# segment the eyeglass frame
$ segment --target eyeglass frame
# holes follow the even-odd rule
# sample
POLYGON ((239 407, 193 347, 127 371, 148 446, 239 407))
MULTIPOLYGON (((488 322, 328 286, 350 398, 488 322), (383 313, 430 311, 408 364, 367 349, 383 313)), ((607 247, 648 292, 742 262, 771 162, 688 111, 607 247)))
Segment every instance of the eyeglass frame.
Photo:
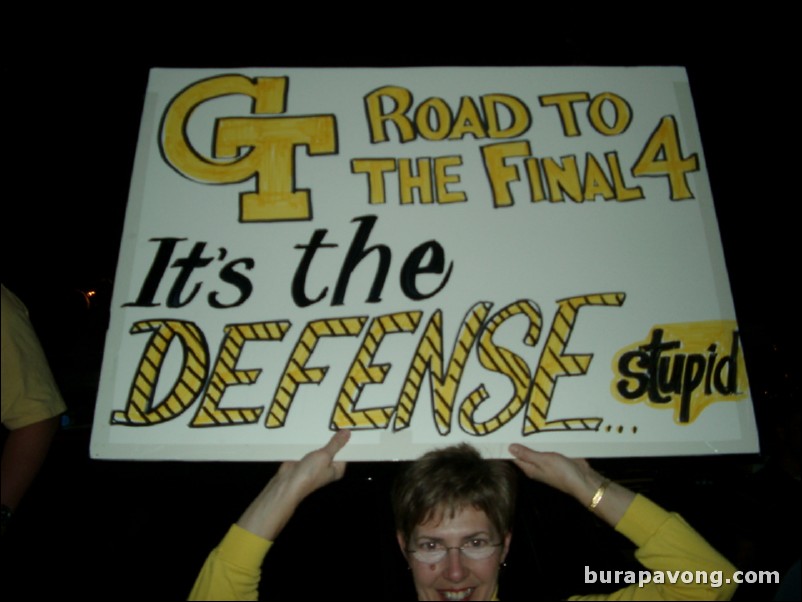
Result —
MULTIPOLYGON (((442 556, 436 560, 419 558, 418 553, 432 553, 436 551, 412 550, 407 549, 406 552, 412 555, 418 562, 432 564, 436 564, 443 561, 447 557, 450 550, 455 549, 465 558, 474 561, 480 562, 491 558, 495 550, 491 551, 486 557, 480 558, 472 558, 465 550, 466 547, 470 545, 471 542, 467 542, 459 546, 443 546, 442 551, 442 556)), ((487 548, 497 548, 505 545, 504 540, 495 544, 487 544, 487 548)), ((439 552, 442 550, 438 550, 435 552, 439 552)))

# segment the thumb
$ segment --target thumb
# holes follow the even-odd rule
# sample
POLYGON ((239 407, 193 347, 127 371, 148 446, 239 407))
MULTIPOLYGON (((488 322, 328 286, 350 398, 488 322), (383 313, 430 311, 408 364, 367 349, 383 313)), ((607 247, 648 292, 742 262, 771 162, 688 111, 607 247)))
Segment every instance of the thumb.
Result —
POLYGON ((349 440, 351 435, 351 430, 339 430, 333 435, 329 441, 322 449, 332 458, 344 447, 349 440))

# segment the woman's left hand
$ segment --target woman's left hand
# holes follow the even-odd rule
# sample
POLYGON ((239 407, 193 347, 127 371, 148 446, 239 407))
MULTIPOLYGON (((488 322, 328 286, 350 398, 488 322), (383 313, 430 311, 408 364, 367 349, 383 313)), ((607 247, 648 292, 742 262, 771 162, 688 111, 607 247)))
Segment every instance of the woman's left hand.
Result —
POLYGON ((587 507, 598 493, 600 495, 594 510, 599 516, 613 526, 619 522, 626 510, 634 499, 635 495, 631 490, 607 479, 590 466, 584 458, 570 458, 555 452, 539 452, 519 444, 512 444, 509 448, 513 461, 528 477, 548 485, 573 497, 587 507))
POLYGON ((555 452, 539 452, 519 444, 512 444, 509 449, 510 453, 514 456, 513 462, 530 478, 548 485, 580 500, 589 490, 591 495, 603 483, 604 477, 594 470, 585 459, 575 458, 570 458, 555 452))

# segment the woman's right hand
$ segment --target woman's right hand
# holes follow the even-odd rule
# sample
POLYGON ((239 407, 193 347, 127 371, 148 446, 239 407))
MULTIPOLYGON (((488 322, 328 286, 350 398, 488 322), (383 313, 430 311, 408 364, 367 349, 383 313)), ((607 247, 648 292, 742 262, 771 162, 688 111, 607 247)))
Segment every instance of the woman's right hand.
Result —
POLYGON ((298 505, 309 495, 323 486, 340 479, 344 475, 346 463, 334 461, 336 454, 343 448, 350 438, 350 430, 341 430, 334 434, 326 445, 305 455, 301 460, 284 462, 274 476, 237 521, 239 526, 265 539, 274 541, 291 517, 298 505))
POLYGON ((334 461, 336 454, 343 448, 350 438, 350 430, 341 430, 336 432, 325 446, 307 454, 299 461, 289 461, 282 463, 277 473, 276 478, 282 479, 291 484, 300 498, 299 502, 314 491, 330 483, 340 479, 344 475, 346 463, 334 461))

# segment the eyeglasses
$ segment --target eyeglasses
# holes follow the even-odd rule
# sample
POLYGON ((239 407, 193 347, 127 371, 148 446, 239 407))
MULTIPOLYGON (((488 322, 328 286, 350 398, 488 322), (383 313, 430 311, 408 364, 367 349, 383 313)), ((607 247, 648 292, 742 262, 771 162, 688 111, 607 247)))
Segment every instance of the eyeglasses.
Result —
POLYGON ((435 564, 444 559, 450 550, 455 549, 469 559, 478 561, 487 559, 493 555, 497 547, 504 545, 500 542, 493 545, 486 540, 478 538, 469 541, 459 546, 446 546, 437 541, 423 541, 416 544, 415 549, 407 550, 417 560, 423 563, 435 564))

